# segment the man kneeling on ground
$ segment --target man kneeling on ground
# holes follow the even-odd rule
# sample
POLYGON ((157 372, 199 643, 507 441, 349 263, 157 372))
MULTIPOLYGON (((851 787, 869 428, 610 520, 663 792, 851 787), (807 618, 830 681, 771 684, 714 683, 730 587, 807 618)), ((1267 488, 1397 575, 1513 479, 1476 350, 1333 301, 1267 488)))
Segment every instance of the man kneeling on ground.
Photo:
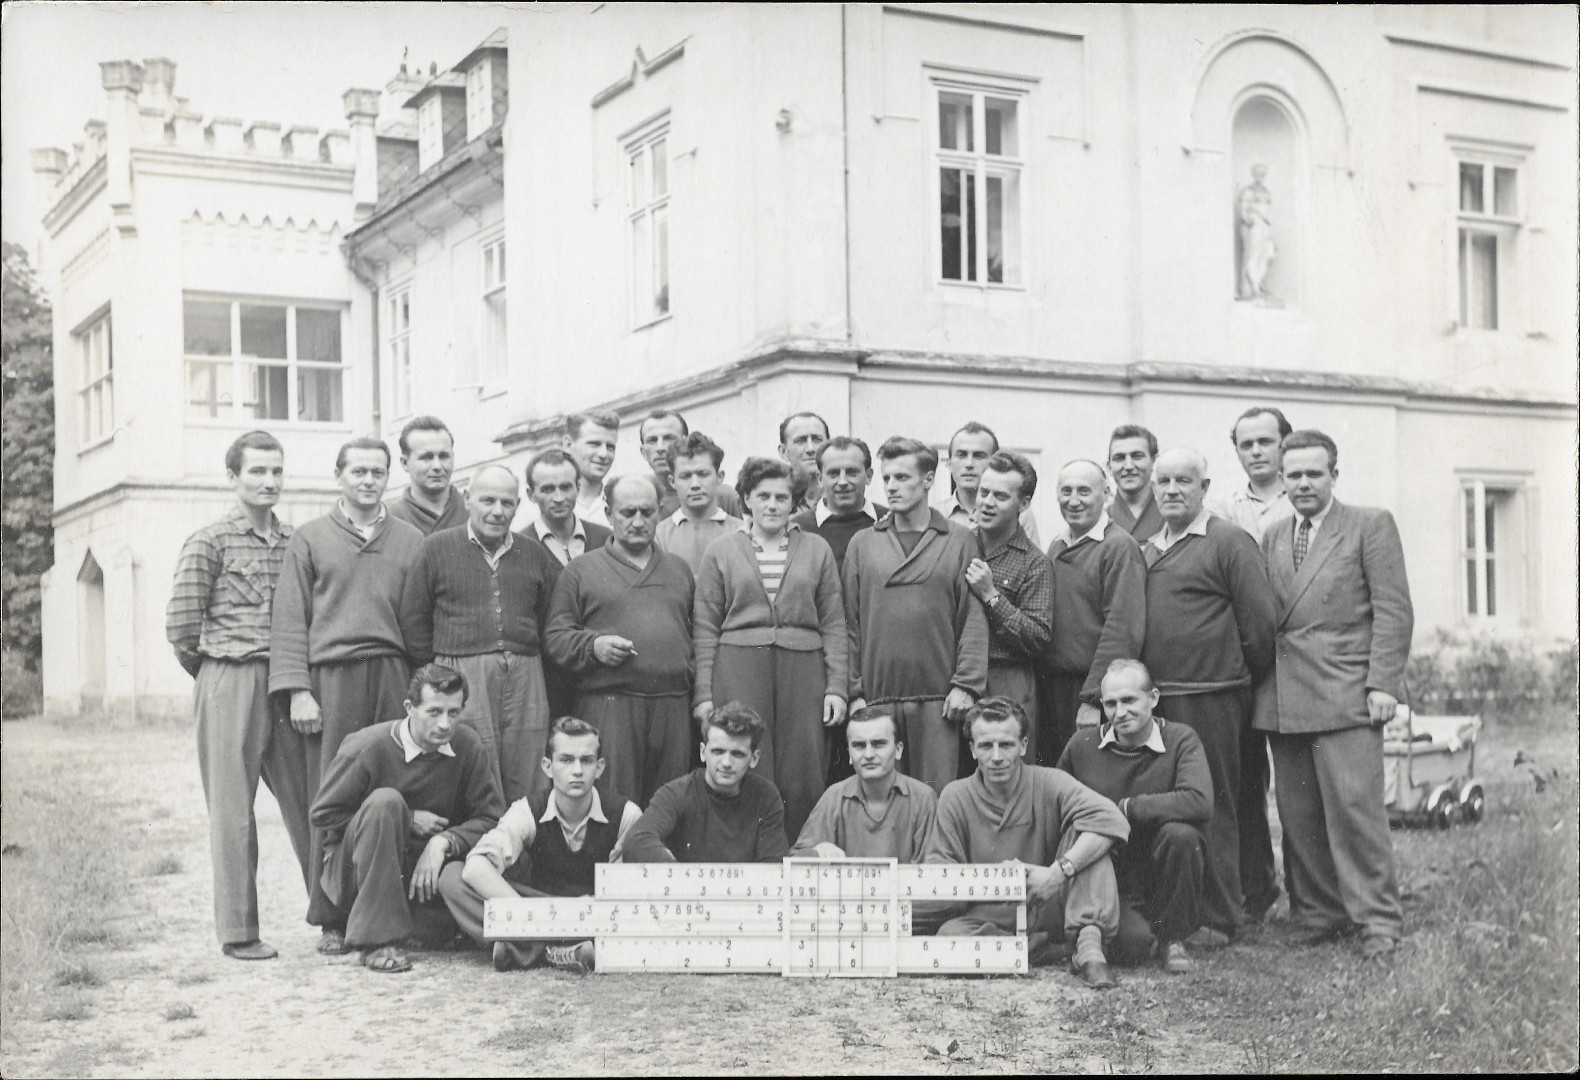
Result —
MULTIPOLYGON (((1024 763, 1029 719, 1019 704, 1003 697, 987 697, 966 711, 965 728, 977 767, 972 775, 948 784, 940 796, 933 839, 924 862, 957 864, 1011 862, 1026 863, 1027 917, 1033 963, 1048 961, 1052 942, 1074 942, 1072 969, 1090 988, 1113 987, 1103 946, 1119 928, 1119 899, 1109 849, 1129 836, 1129 825, 1114 804, 1059 770, 1024 763)), ((939 936, 1015 934, 1017 906, 1010 903, 972 904, 939 927, 939 936)))
MULTIPOLYGON (((596 864, 619 862, 628 832, 642 814, 636 804, 616 794, 604 800, 594 786, 605 766, 598 730, 581 719, 565 716, 553 721, 540 767, 552 785, 548 794, 517 799, 462 863, 450 863, 440 876, 439 891, 463 932, 483 943, 484 901, 522 896, 565 897, 594 895, 596 864)), ((594 966, 594 942, 496 942, 493 946, 493 965, 499 971, 535 966, 541 961, 565 970, 590 971, 594 966)))
POLYGON ((431 663, 419 669, 409 682, 405 719, 372 725, 345 738, 329 768, 309 816, 313 826, 321 830, 325 852, 322 883, 329 900, 346 918, 345 944, 363 950, 363 964, 373 971, 400 972, 412 966, 400 945, 415 932, 425 939, 449 938, 455 926, 439 901, 437 883, 445 861, 462 858, 497 821, 505 805, 480 736, 458 722, 468 693, 464 676, 450 668, 431 663))
POLYGON ((779 862, 787 853, 783 801, 773 783, 754 771, 765 726, 759 714, 736 700, 716 709, 703 721, 702 767, 659 788, 639 822, 631 829, 624 856, 629 863, 686 862, 779 862))
POLYGON ((1137 660, 1117 659, 1110 664, 1101 682, 1101 701, 1106 720, 1100 728, 1080 728, 1066 746, 1058 766, 1092 789, 1115 802, 1131 826, 1130 840, 1112 855, 1120 896, 1120 922, 1113 950, 1118 961, 1140 963, 1155 950, 1168 973, 1185 974, 1192 967, 1184 942, 1201 926, 1205 841, 1202 831, 1213 814, 1211 777, 1199 737, 1186 725, 1169 723, 1152 713, 1160 697, 1145 666, 1137 660))

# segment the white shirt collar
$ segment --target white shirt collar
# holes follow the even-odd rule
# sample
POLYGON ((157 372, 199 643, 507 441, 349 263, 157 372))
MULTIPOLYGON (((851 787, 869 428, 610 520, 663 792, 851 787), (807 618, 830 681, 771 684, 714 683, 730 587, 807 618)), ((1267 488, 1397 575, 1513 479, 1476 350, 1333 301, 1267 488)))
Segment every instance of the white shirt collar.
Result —
POLYGON ((1172 545, 1188 535, 1207 536, 1207 523, 1211 514, 1204 504, 1202 509, 1180 535, 1175 537, 1172 541, 1165 541, 1165 536, 1169 530, 1167 524, 1153 536, 1148 541, 1161 551, 1167 551, 1172 545))
POLYGON ((381 523, 386 519, 387 507, 381 502, 376 519, 368 526, 359 525, 351 515, 343 497, 337 501, 337 508, 351 525, 356 530, 366 538, 371 538, 372 534, 381 523))
POLYGON ((467 521, 466 528, 469 541, 480 549, 491 566, 497 568, 499 562, 507 551, 513 546, 513 535, 508 529, 498 548, 491 554, 476 533, 470 520, 467 521))
MULTIPOLYGON (((396 739, 403 749, 405 762, 409 764, 425 751, 415 742, 410 733, 410 719, 406 718, 397 723, 395 731, 396 739)), ((448 742, 438 748, 438 753, 454 758, 455 752, 448 742)))
MULTIPOLYGON (((714 522, 722 522, 727 521, 730 515, 720 506, 716 505, 714 509, 709 515, 706 520, 714 522)), ((681 508, 676 510, 669 520, 674 524, 679 526, 688 520, 685 510, 681 508)))
POLYGON ((1063 536, 1067 548, 1072 548, 1089 539, 1095 542, 1104 538, 1111 522, 1106 508, 1091 528, 1078 536, 1072 536, 1067 523, 1063 536))
MULTIPOLYGON (((1154 717, 1151 731, 1148 738, 1140 745, 1159 754, 1165 753, 1166 749, 1161 732, 1164 720, 1154 717)), ((1099 741, 1099 748, 1103 749, 1112 746, 1119 746, 1117 738, 1110 723, 1105 722, 1102 726, 1099 741)))
MULTIPOLYGON (((557 820, 566 823, 558 808, 556 792, 551 789, 546 800, 546 809, 539 819, 540 823, 544 823, 557 820)), ((607 824, 608 820, 602 807, 600 793, 594 788, 591 806, 586 820, 590 820, 607 824)))

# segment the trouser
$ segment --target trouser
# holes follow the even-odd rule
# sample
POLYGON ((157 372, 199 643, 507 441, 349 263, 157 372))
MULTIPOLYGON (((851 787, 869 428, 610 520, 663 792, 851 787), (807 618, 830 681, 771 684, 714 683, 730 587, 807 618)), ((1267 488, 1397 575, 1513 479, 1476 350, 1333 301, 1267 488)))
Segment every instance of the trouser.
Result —
POLYGON ((454 925, 439 895, 425 904, 407 898, 408 879, 427 843, 427 838, 411 836, 413 813, 398 790, 388 787, 372 790, 353 817, 339 843, 328 850, 321 881, 327 897, 339 909, 345 921, 345 944, 361 949, 398 942, 415 934, 434 939, 453 933, 454 925))
POLYGON ((220 944, 245 943, 260 937, 256 877, 258 842, 254 807, 259 779, 266 783, 279 805, 287 835, 301 867, 304 884, 311 891, 309 805, 304 739, 286 720, 274 720, 268 696, 268 660, 238 661, 204 658, 194 688, 198 762, 210 820, 210 841, 216 933, 220 944))
POLYGON ((541 658, 501 652, 470 656, 437 656, 436 662, 459 670, 467 681, 469 693, 459 719, 478 733, 488 754, 491 770, 503 793, 507 805, 522 797, 546 793, 550 784, 539 763, 545 755, 550 718, 541 658))
MULTIPOLYGON (((309 673, 312 693, 319 706, 322 719, 322 732, 305 737, 307 787, 315 799, 322 779, 345 737, 378 721, 402 718, 409 674, 404 658, 396 656, 384 656, 312 667, 309 673)), ((327 928, 343 928, 345 916, 325 894, 320 874, 315 872, 306 921, 327 928)), ((320 830, 314 830, 310 866, 316 871, 325 866, 326 855, 320 830)))
MULTIPOLYGON (((444 866, 439 879, 439 892, 457 926, 473 940, 480 944, 486 943, 484 932, 484 910, 486 899, 462 879, 463 862, 455 861, 444 866)), ((505 881, 520 897, 549 897, 557 895, 537 889, 506 874, 505 881)))
MULTIPOLYGON (((1062 880, 1051 897, 1040 903, 1027 901, 1027 933, 1044 932, 1054 941, 1074 941, 1082 928, 1091 925, 1100 927, 1104 942, 1112 940, 1119 928, 1120 905, 1114 868, 1109 856, 1105 855, 1069 879, 1062 880)), ((949 919, 938 929, 938 936, 958 936, 1014 934, 1016 930, 1016 904, 999 903, 971 905, 961 914, 949 919)), ((1075 835, 1072 831, 1061 841, 1060 854, 1064 852, 1075 835)))
POLYGON ((688 696, 645 697, 611 694, 582 694, 578 700, 575 715, 598 729, 606 768, 597 785, 602 792, 619 794, 645 808, 660 786, 687 773, 700 756, 694 736, 688 696))
POLYGON ((1055 766, 1076 729, 1076 719, 1081 702, 1079 696, 1086 679, 1085 673, 1073 673, 1047 671, 1043 673, 1042 726, 1038 744, 1037 764, 1051 767, 1055 766))
POLYGON ((881 706, 894 717, 900 740, 904 745, 904 752, 899 764, 905 773, 926 783, 937 793, 941 793, 945 785, 966 774, 961 763, 961 734, 959 724, 944 716, 942 699, 915 700, 878 700, 869 703, 881 706))
POLYGON ((1249 728, 1242 734, 1240 796, 1237 808, 1240 844, 1239 853, 1241 883, 1247 912, 1260 918, 1278 897, 1277 876, 1268 815, 1269 753, 1266 733, 1249 728))
POLYGON ((1398 938, 1402 932, 1402 915, 1395 860, 1383 798, 1384 783, 1383 736, 1380 727, 1355 727, 1321 733, 1269 736, 1275 768, 1277 806, 1282 828, 1286 883, 1293 922, 1316 928, 1339 929, 1358 924, 1363 933, 1398 938))
POLYGON ((1126 844, 1114 857, 1121 907, 1114 959, 1126 963, 1140 963, 1150 955, 1155 943, 1182 942, 1201 926, 1201 900, 1206 844, 1198 828, 1183 822, 1166 822, 1150 829, 1134 829, 1126 844))
POLYGON ((1208 865, 1203 888, 1203 923, 1231 936, 1244 919, 1244 904, 1240 873, 1240 841, 1237 809, 1240 796, 1241 741, 1248 731, 1253 694, 1249 686, 1196 694, 1172 694, 1161 697, 1156 714, 1191 727, 1200 737, 1214 788, 1213 813, 1204 834, 1207 842, 1208 865))
POLYGON ((795 651, 773 646, 718 646, 711 690, 715 708, 736 700, 755 710, 766 724, 756 771, 773 782, 784 801, 786 837, 796 838, 824 789, 825 738, 822 715, 826 676, 822 650, 795 651))
MULTIPOLYGON (((1039 731, 1041 724, 1036 674, 1030 664, 1005 663, 990 666, 987 675, 985 696, 1005 697, 1019 704, 1025 712, 1028 722, 1028 744, 1024 759, 1029 764, 1037 762, 1040 742, 1039 731)), ((966 741, 963 737, 958 742, 961 758, 960 775, 967 775, 976 765, 970 756, 966 741)))

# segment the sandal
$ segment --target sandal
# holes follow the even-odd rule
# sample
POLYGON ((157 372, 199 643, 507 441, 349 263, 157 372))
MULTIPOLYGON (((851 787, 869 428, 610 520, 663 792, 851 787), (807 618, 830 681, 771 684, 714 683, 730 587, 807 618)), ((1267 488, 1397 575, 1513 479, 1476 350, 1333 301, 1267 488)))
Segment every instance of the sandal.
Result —
POLYGON ((222 951, 225 956, 241 960, 264 960, 274 958, 278 955, 275 948, 257 939, 246 942, 226 943, 222 945, 222 951))
POLYGON ((373 971, 384 973, 397 973, 411 970, 413 964, 402 950, 392 944, 365 950, 362 957, 363 965, 373 971))
POLYGON ((352 951, 351 947, 347 946, 344 939, 344 931, 325 928, 322 933, 317 948, 318 954, 326 956, 337 956, 344 955, 352 951))

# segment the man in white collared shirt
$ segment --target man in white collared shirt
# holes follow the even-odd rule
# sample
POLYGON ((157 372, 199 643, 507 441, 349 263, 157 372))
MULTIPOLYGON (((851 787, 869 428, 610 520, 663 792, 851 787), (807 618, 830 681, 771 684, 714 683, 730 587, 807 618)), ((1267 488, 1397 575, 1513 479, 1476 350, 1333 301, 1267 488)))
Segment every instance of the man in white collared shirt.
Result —
POLYGON ((717 538, 741 530, 743 520, 728 513, 719 503, 722 479, 723 450, 702 432, 692 432, 672 452, 671 458, 673 490, 681 502, 677 510, 659 523, 654 540, 659 548, 683 559, 695 574, 699 571, 704 551, 717 538))
POLYGON ((1077 727, 1096 725, 1100 720, 1101 677, 1115 659, 1134 659, 1140 654, 1145 632, 1145 563, 1138 544, 1127 531, 1113 524, 1106 513, 1107 478, 1102 466, 1091 460, 1072 460, 1058 475, 1056 495, 1067 529, 1048 549, 1053 568, 1053 605, 1056 626, 1045 659, 1046 678, 1044 759, 1038 763, 1052 765, 1077 727))
POLYGON ((1231 439, 1248 481, 1247 485, 1232 492, 1227 497, 1208 500, 1211 512, 1236 524, 1248 532, 1259 542, 1268 527, 1291 516, 1294 511, 1285 492, 1281 469, 1282 441, 1292 430, 1290 423, 1278 408, 1258 406, 1244 412, 1232 428, 1231 439))
MULTIPOLYGON (((976 526, 977 497, 982 475, 990 458, 1000 450, 999 440, 991 429, 976 421, 969 421, 951 437, 946 464, 951 475, 952 489, 950 496, 937 502, 937 507, 947 518, 968 528, 976 526)), ((1032 546, 1041 549, 1040 534, 1034 513, 1029 505, 1019 515, 1019 522, 1032 546)))
MULTIPOLYGON (((594 786, 604 767, 598 731, 576 717, 562 717, 553 723, 540 767, 553 785, 546 795, 515 801, 500 819, 498 825, 481 839, 464 862, 447 865, 439 881, 439 891, 462 930, 482 944, 484 904, 489 899, 508 899, 517 896, 583 896, 593 894, 596 864, 620 862, 627 833, 642 815, 636 804, 615 793, 604 799, 594 786)), ((593 966, 592 943, 497 942, 492 946, 495 970, 531 966, 544 958, 556 967, 589 968, 593 966)))
POLYGON ((563 447, 575 460, 578 466, 578 488, 575 513, 584 520, 609 527, 603 489, 603 483, 615 459, 620 420, 616 413, 605 411, 588 411, 567 416, 563 447))

